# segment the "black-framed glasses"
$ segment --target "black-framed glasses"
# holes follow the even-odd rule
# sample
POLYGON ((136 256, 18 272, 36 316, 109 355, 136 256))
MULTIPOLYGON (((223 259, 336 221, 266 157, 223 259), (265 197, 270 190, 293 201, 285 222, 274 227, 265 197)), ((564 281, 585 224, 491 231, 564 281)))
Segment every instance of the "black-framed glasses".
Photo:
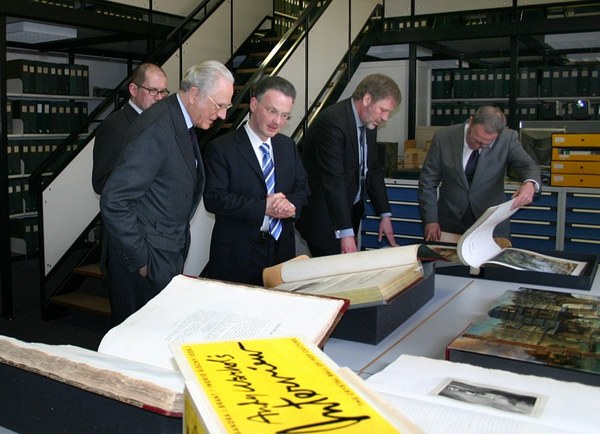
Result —
POLYGON ((149 88, 137 83, 134 83, 137 87, 145 89, 151 96, 156 96, 161 95, 159 96, 164 97, 169 96, 170 92, 168 89, 164 89, 160 90, 155 88, 149 88))
POLYGON ((216 111, 228 110, 229 109, 234 106, 230 103, 228 104, 223 104, 221 105, 217 104, 211 96, 207 94, 207 96, 213 104, 216 111))
POLYGON ((263 106, 268 115, 275 117, 280 118, 284 121, 288 121, 292 118, 291 114, 287 113, 281 113, 274 108, 272 107, 267 106, 257 99, 258 103, 263 106))

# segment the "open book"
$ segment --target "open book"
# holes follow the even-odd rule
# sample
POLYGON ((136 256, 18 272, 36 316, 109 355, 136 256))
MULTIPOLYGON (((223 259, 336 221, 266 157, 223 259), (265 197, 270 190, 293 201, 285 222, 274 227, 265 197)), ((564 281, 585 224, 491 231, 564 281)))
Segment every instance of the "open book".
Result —
POLYGON ((184 432, 229 433, 235 432, 272 434, 281 433, 338 432, 362 434, 367 433, 415 433, 420 432, 398 413, 386 405, 371 392, 360 378, 350 370, 338 366, 320 350, 309 342, 297 337, 238 340, 194 344, 172 345, 172 351, 185 379, 185 399, 184 432))
POLYGON ((265 287, 298 293, 326 295, 350 300, 350 308, 362 307, 388 302, 404 290, 412 286, 423 278, 423 269, 417 257, 418 244, 409 246, 397 247, 312 258, 302 256, 264 270, 263 277, 265 287))
MULTIPOLYGON (((584 270, 587 264, 584 262, 547 255, 527 250, 509 247, 501 247, 497 240, 493 238, 493 232, 496 226, 516 212, 517 208, 511 209, 514 199, 502 204, 488 208, 484 214, 459 238, 456 251, 459 259, 462 263, 477 269, 483 266, 494 265, 508 267, 513 269, 566 275, 579 276, 584 270)), ((438 246, 430 246, 432 252, 438 250, 447 252, 448 247, 438 246)), ((446 257, 451 256, 445 252, 446 257)))
POLYGON ((599 418, 597 409, 598 388, 575 383, 528 375, 522 375, 495 369, 487 369, 466 364, 406 355, 402 355, 387 367, 366 380, 367 385, 375 391, 414 424, 429 434, 472 434, 537 433, 541 434, 558 433, 593 433, 598 431, 599 418))
POLYGON ((24 342, 10 337, 0 336, 0 363, 53 379, 74 387, 164 415, 180 417, 183 411, 183 379, 180 373, 173 370, 158 367, 100 353, 79 347, 67 345, 50 345, 24 342))
POLYGON ((169 348, 172 343, 194 342, 296 335, 301 335, 317 345, 323 344, 347 307, 347 300, 268 290, 263 288, 226 283, 212 280, 181 276, 174 277, 170 284, 142 308, 106 334, 97 351, 169 369, 177 369, 169 348))

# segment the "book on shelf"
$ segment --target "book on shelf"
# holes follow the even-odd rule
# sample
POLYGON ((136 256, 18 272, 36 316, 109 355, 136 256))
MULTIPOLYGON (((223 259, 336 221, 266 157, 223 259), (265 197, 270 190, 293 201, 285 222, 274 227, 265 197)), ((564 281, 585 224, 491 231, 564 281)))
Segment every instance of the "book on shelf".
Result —
POLYGON ((489 367, 496 367, 522 373, 547 376, 563 380, 574 381, 599 386, 600 380, 600 298, 595 296, 549 291, 522 287, 517 291, 506 291, 489 309, 487 314, 474 322, 447 346, 447 359, 489 367))
POLYGON ((230 433, 234 432, 249 433, 337 432, 352 433, 367 433, 420 432, 399 414, 386 405, 364 385, 364 381, 347 368, 341 368, 313 344, 298 337, 280 337, 280 338, 237 340, 205 343, 173 344, 171 348, 185 380, 185 390, 184 432, 230 433))
POLYGON ((168 345, 175 343, 301 335, 317 345, 323 345, 347 308, 348 301, 340 299, 269 290, 262 288, 178 275, 174 278, 165 289, 122 323, 108 331, 101 341, 98 351, 104 353, 170 369, 177 369, 168 345))
POLYGON ((266 287, 297 293, 325 295, 350 300, 350 308, 387 304, 405 290, 422 280, 424 276, 423 269, 417 257, 417 245, 370 250, 353 253, 311 258, 302 256, 263 270, 263 280, 266 287))
POLYGON ((419 256, 424 259, 439 259, 462 263, 475 269, 494 266, 507 267, 515 270, 548 273, 570 276, 580 276, 588 267, 588 262, 557 256, 544 254, 533 251, 505 246, 507 240, 494 238, 493 231, 499 223, 509 218, 518 208, 512 209, 513 199, 499 205, 488 208, 482 216, 462 235, 444 233, 444 241, 457 243, 456 248, 449 245, 431 245, 423 247, 419 252, 419 256), (455 249, 456 255, 452 254, 455 249))
POLYGON ((365 381, 367 385, 421 430, 430 434, 478 434, 483 432, 491 434, 516 433, 596 433, 600 420, 597 409, 598 389, 590 386, 531 375, 523 375, 498 369, 489 369, 472 365, 409 355, 402 355, 397 359, 365 381))

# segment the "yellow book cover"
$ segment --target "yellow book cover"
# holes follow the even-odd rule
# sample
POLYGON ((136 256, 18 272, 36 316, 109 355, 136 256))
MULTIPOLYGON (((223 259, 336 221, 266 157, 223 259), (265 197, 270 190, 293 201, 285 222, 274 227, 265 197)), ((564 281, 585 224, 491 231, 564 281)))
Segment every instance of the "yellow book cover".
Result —
POLYGON ((339 367, 313 344, 300 338, 292 337, 176 345, 172 346, 173 353, 186 381, 186 402, 184 416, 184 432, 237 433, 312 433, 320 432, 371 433, 383 433, 412 432, 409 422, 402 420, 401 416, 389 408, 367 389, 361 379, 339 367))

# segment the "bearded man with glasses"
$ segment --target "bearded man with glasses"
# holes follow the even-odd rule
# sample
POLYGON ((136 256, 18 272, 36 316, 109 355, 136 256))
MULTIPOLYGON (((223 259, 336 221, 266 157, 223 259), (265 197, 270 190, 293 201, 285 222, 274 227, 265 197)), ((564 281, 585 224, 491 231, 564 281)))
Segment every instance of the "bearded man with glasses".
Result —
MULTIPOLYGON (((527 153, 518 140, 517 132, 506 127, 506 119, 504 114, 498 107, 482 106, 464 123, 442 128, 436 131, 420 174, 419 185, 419 207, 424 229, 424 237, 426 241, 441 241, 442 233, 455 234, 462 234, 490 207, 505 202, 505 179, 508 168, 512 168, 519 176, 522 183, 513 195, 516 199, 514 207, 520 207, 531 203, 535 193, 539 191, 540 181, 540 168, 527 153)), ((494 237, 510 238, 510 226, 508 220, 496 226, 494 237)))

